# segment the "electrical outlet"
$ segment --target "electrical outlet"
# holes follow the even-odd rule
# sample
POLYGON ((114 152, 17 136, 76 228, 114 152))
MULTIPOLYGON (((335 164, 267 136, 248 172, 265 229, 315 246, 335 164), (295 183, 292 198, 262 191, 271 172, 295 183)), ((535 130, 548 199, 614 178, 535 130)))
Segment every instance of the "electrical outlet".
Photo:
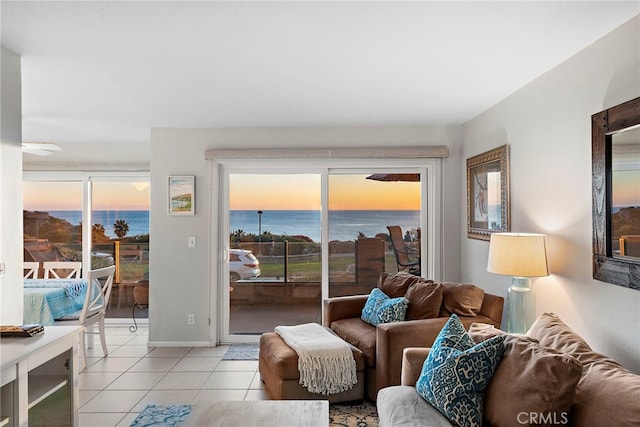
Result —
POLYGON ((189 325, 195 325, 195 314, 188 314, 187 323, 189 325))

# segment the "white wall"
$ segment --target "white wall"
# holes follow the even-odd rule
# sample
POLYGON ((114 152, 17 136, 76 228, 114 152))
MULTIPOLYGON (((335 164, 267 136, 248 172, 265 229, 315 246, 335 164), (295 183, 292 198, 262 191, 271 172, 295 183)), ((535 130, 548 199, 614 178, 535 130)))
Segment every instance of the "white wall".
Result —
POLYGON ((150 141, 122 142, 113 142, 93 143, 65 141, 61 142, 55 141, 62 149, 47 156, 40 156, 27 153, 23 155, 23 171, 36 171, 40 170, 49 171, 55 170, 62 171, 149 171, 150 141))
MULTIPOLYGON (((595 350, 605 353, 635 372, 640 372, 640 292, 593 280, 591 257, 592 245, 591 188, 591 114, 640 96, 640 18, 637 17, 531 83, 463 126, 463 159, 505 144, 510 144, 512 232, 540 232, 548 234, 548 254, 552 276, 533 280, 538 313, 554 312, 586 339, 595 350)), ((462 235, 461 279, 480 284, 490 292, 505 296, 511 278, 485 272, 489 242, 469 239, 462 235)))
POLYGON ((22 279, 23 246, 22 241, 22 160, 21 143, 22 139, 21 124, 21 68, 20 57, 2 46, 0 59, 1 67, 1 111, 0 168, 0 199, 2 203, 0 210, 0 262, 4 262, 6 271, 0 278, 0 324, 22 324, 23 314, 22 279))
POLYGON ((209 246, 211 215, 217 215, 210 208, 213 193, 217 195, 217 189, 209 189, 209 162, 205 160, 205 150, 214 148, 247 149, 249 156, 251 148, 293 148, 378 147, 403 146, 448 145, 451 156, 444 161, 446 218, 443 228, 446 243, 445 258, 453 261, 444 263, 444 279, 459 280, 459 224, 461 216, 459 206, 460 191, 461 131, 459 127, 417 128, 348 128, 190 129, 152 129, 151 142, 150 285, 149 339, 151 345, 207 345, 210 339, 210 330, 206 320, 209 316, 218 316, 215 307, 210 307, 213 293, 217 292, 217 283, 210 284, 210 259, 209 246), (196 175, 196 215, 192 217, 167 216, 167 179, 168 175, 196 175), (197 248, 187 249, 187 236, 197 236, 197 248), (196 314, 196 326, 187 326, 186 320, 189 313, 196 314))

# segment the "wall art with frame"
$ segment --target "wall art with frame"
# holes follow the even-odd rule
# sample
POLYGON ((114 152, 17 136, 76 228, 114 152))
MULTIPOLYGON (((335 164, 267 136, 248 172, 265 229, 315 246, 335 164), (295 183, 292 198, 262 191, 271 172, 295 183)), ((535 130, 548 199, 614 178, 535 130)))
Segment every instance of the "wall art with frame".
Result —
POLYGON ((169 202, 168 207, 169 211, 169 215, 195 215, 195 176, 168 176, 168 198, 169 202))
POLYGON ((505 145, 467 159, 467 232, 468 238, 484 240, 489 240, 492 232, 510 232, 509 163, 509 145, 505 145))

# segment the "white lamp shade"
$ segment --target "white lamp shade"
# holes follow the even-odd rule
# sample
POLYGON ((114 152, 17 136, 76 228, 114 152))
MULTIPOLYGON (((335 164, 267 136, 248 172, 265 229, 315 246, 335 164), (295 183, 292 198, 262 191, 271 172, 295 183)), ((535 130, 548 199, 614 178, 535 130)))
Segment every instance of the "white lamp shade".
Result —
POLYGON ((487 271, 493 273, 518 277, 540 277, 549 275, 546 251, 545 236, 541 234, 507 233, 491 233, 487 271))

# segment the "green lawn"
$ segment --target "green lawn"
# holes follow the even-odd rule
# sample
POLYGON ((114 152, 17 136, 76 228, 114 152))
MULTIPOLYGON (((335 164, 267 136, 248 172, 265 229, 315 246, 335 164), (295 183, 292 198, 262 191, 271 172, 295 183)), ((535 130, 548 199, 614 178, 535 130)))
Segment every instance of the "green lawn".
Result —
MULTIPOLYGON (((302 262, 290 262, 288 266, 288 272, 289 276, 305 277, 308 280, 315 280, 320 281, 321 273, 321 261, 304 261, 302 262)), ((355 263, 354 257, 350 256, 346 257, 335 257, 330 260, 329 269, 330 272, 342 272, 347 271, 348 266, 355 263)), ((282 277, 284 273, 284 265, 280 263, 276 264, 269 264, 261 263, 260 268, 262 272, 261 277, 282 277)), ((386 256, 386 263, 387 266, 395 266, 395 258, 392 256, 386 256)), ((388 267, 387 270, 391 269, 388 267)))

